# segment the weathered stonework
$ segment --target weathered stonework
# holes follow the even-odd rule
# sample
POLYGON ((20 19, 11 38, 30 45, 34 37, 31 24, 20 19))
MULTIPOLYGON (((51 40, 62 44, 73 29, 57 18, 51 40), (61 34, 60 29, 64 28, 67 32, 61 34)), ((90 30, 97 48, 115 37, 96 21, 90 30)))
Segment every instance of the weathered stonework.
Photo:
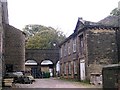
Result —
POLYGON ((2 57, 3 51, 3 36, 2 38, 3 34, 2 19, 2 5, 0 0, 0 90, 2 89, 2 83, 3 71, 2 64, 3 66, 3 61, 2 57))
POLYGON ((111 64, 118 63, 118 57, 116 36, 116 31, 113 29, 102 29, 98 30, 89 30, 87 33, 87 44, 88 48, 87 46, 88 50, 87 49, 88 53, 88 76, 90 76, 90 73, 101 73, 102 69, 103 66, 106 65, 111 64))
POLYGON ((59 59, 59 50, 57 49, 51 49, 45 50, 47 49, 43 50, 45 49, 26 49, 26 56, 25 57, 26 61, 29 60, 35 60, 38 64, 42 64, 40 63, 44 60, 50 60, 54 63, 53 64, 57 65, 56 64, 59 59))
POLYGON ((4 56, 5 60, 5 64, 8 65, 13 65, 13 71, 24 71, 25 69, 25 64, 24 66, 25 62, 25 34, 21 31, 15 28, 14 27, 7 24, 4 24, 5 36, 5 58, 4 56))
POLYGON ((118 27, 109 26, 105 26, 100 24, 86 21, 82 22, 81 20, 78 20, 75 30, 76 31, 60 44, 60 51, 62 52, 60 56, 62 55, 62 57, 60 57, 61 72, 61 76, 65 78, 73 78, 75 79, 77 77, 78 80, 86 80, 84 79, 90 80, 90 76, 92 73, 97 74, 102 74, 102 70, 103 66, 110 64, 115 64, 119 62, 120 38, 120 32, 118 28, 118 27), (74 72, 74 64, 68 65, 69 63, 73 63, 75 60, 77 63, 76 70, 77 68, 77 75, 74 72), (76 52, 73 52, 74 41, 72 40, 76 39, 76 52), (68 73, 69 69, 71 69, 71 74, 68 73), (67 62, 67 66, 66 64, 67 62), (83 73, 84 72, 86 73, 83 73))
MULTIPOLYGON (((32 75, 33 74, 34 77, 37 78, 36 74, 37 75, 37 73, 40 74, 42 70, 43 71, 45 72, 49 71, 49 67, 50 68, 54 71, 51 72, 53 72, 53 76, 55 76, 56 72, 56 65, 59 60, 59 50, 57 49, 47 49, 49 50, 45 49, 26 49, 25 60, 26 61, 30 60, 34 60, 37 64, 38 65, 25 65, 25 69, 28 73, 28 71, 31 72, 32 75), (48 60, 52 62, 54 64, 48 65, 41 65, 41 64, 44 60, 48 60), (36 73, 33 73, 31 71, 33 70, 33 72, 36 68, 36 73)), ((39 78, 40 76, 41 75, 38 76, 39 78)))

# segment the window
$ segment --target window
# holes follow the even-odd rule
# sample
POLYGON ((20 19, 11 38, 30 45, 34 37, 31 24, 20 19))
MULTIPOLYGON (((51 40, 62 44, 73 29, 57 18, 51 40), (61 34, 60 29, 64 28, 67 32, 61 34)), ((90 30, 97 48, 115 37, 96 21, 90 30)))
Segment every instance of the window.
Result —
POLYGON ((73 39, 73 52, 76 52, 76 39, 73 39))
POLYGON ((60 64, 60 73, 62 76, 63 72, 63 64, 60 64))
POLYGON ((74 74, 77 74, 77 63, 78 62, 74 61, 74 74))
POLYGON ((62 57, 62 46, 60 49, 60 57, 62 57))
POLYGON ((65 44, 64 46, 64 56, 68 55, 67 54, 67 49, 65 44))
POLYGON ((68 65, 68 73, 71 74, 71 62, 69 62, 68 65))
POLYGON ((68 54, 70 55, 71 54, 70 51, 70 45, 68 48, 68 54))
POLYGON ((66 63, 64 63, 64 74, 66 74, 66 63))
POLYGON ((83 55, 84 49, 84 43, 83 34, 79 36, 80 42, 80 54, 83 55))
POLYGON ((68 53, 70 56, 70 42, 68 42, 68 53))

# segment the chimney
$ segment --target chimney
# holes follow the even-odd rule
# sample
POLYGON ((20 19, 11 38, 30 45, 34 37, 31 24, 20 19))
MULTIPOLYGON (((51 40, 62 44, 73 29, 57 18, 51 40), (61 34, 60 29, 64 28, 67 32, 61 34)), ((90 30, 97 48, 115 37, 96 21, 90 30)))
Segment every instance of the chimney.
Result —
POLYGON ((7 0, 0 0, 2 4, 2 19, 3 23, 9 24, 8 13, 8 5, 7 7, 8 3, 7 5, 7 0))
POLYGON ((78 20, 84 24, 85 23, 85 19, 84 21, 82 17, 78 17, 78 20))

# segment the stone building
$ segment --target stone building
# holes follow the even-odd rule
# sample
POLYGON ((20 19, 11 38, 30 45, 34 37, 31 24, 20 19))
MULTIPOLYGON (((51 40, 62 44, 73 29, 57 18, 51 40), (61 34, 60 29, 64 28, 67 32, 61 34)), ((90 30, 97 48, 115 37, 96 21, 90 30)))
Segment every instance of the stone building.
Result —
POLYGON ((7 72, 11 71, 9 72, 14 71, 24 71, 25 69, 25 33, 24 33, 20 30, 10 25, 9 24, 8 13, 7 4, 7 0, 1 0, 3 1, 2 4, 3 16, 2 14, 3 20, 2 25, 3 23, 4 38, 3 40, 4 44, 3 43, 4 47, 4 55, 3 53, 4 57, 5 65, 5 70, 6 72, 9 71, 7 72))
POLYGON ((2 77, 3 73, 2 75, 3 69, 2 71, 3 60, 2 56, 3 52, 3 32, 2 19, 2 5, 0 1, 0 90, 2 86, 2 77))
POLYGON ((18 29, 17 29, 14 27, 8 24, 4 24, 5 40, 4 38, 5 42, 5 51, 4 56, 5 64, 6 72, 19 71, 24 71, 25 69, 25 34, 21 31, 18 29))
POLYGON ((25 34, 21 31, 10 25, 9 26, 8 11, 7 4, 7 0, 0 0, 0 65, 1 63, 0 68, 0 86, 2 86, 2 79, 4 76, 6 72, 19 71, 24 71, 25 69, 25 64, 24 66, 25 60, 25 34))
POLYGON ((60 63, 61 67, 60 71, 61 77, 68 78, 72 78, 80 80, 89 80, 92 73, 96 73, 101 74, 102 70, 102 67, 109 64, 118 63, 118 57, 119 45, 117 41, 119 40, 119 35, 118 37, 119 32, 118 31, 118 27, 103 25, 99 23, 95 23, 83 20, 84 19, 79 18, 75 29, 73 34, 72 34, 60 44, 60 63))

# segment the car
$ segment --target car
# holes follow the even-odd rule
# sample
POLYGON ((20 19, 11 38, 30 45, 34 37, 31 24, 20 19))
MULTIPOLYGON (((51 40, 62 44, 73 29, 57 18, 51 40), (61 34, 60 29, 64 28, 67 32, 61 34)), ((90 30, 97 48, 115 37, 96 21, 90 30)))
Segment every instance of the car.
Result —
POLYGON ((22 72, 8 72, 5 74, 5 78, 13 78, 14 79, 14 83, 21 83, 22 81, 21 77, 23 77, 24 76, 22 72))
POLYGON ((27 76, 33 83, 35 80, 33 76, 27 76))
POLYGON ((36 80, 31 76, 24 76, 26 75, 19 77, 17 80, 17 82, 24 84, 31 84, 36 80))
POLYGON ((26 84, 32 84, 32 80, 30 80, 30 78, 26 76, 24 77, 23 78, 23 83, 26 84))
POLYGON ((13 75, 17 75, 15 76, 19 77, 23 76, 23 72, 13 72, 13 75))

